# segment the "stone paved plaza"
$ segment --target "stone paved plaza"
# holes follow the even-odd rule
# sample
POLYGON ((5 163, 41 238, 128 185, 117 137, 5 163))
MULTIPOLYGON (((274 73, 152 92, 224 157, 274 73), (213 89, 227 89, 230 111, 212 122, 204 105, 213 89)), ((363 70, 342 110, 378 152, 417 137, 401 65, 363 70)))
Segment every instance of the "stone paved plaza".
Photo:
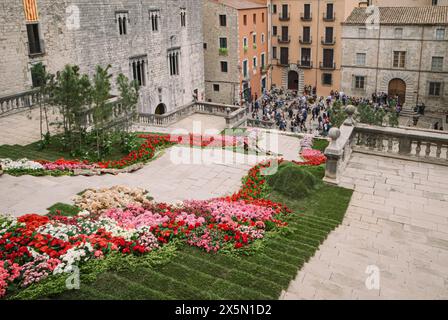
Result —
POLYGON ((316 254, 304 267, 291 284, 283 299, 448 299, 448 167, 354 153, 342 178, 340 185, 355 190, 343 223, 336 231, 332 232, 316 254), (369 276, 366 272, 367 266, 377 266, 380 271, 380 290, 367 290, 365 282, 369 276))

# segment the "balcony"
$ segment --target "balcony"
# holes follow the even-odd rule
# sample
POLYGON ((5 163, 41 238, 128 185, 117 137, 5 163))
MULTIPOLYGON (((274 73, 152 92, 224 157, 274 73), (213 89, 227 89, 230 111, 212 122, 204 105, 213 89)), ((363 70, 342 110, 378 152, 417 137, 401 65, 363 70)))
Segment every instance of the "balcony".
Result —
POLYGON ((304 38, 301 36, 299 36, 299 43, 302 44, 311 44, 312 42, 312 36, 311 36, 304 38))
POLYGON ((288 14, 281 13, 279 16, 279 21, 288 21, 290 20, 290 16, 289 12, 288 14))
POLYGON ((297 63, 297 64, 300 68, 309 69, 313 68, 313 62, 309 60, 299 60, 297 63))
POLYGON ((321 40, 322 45, 334 45, 336 41, 336 38, 334 37, 332 38, 322 37, 321 40))
POLYGON ((312 17, 311 13, 307 15, 304 14, 306 13, 301 13, 300 18, 303 21, 312 21, 312 17))
POLYGON ((333 13, 328 13, 324 12, 323 15, 323 20, 329 22, 335 21, 335 15, 334 11, 333 13))
POLYGON ((219 48, 219 55, 222 56, 227 56, 228 54, 228 48, 219 48))
POLYGON ((290 43, 291 39, 291 38, 289 35, 288 37, 284 36, 278 36, 278 43, 280 43, 285 44, 290 43))
POLYGON ((261 66, 260 68, 260 72, 262 75, 266 74, 268 70, 267 66, 261 66))
POLYGON ((277 66, 283 66, 281 67, 289 66, 289 60, 287 61, 282 61, 282 59, 278 59, 277 62, 277 66))
POLYGON ((321 68, 319 69, 326 70, 335 70, 336 68, 336 63, 332 62, 320 62, 319 67, 321 68))

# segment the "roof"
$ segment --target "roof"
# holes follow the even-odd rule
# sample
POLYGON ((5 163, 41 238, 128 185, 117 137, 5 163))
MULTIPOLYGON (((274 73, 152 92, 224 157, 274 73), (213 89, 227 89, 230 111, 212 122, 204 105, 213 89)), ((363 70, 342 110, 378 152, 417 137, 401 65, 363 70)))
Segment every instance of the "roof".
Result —
POLYGON ((252 9, 261 8, 265 8, 268 6, 265 4, 260 3, 260 1, 256 2, 257 1, 243 0, 212 0, 212 2, 220 3, 227 6, 234 8, 238 10, 252 9))
MULTIPOLYGON (((380 24, 391 25, 448 25, 448 6, 428 6, 424 7, 379 7, 380 24)), ((374 19, 368 17, 374 16, 376 14, 364 7, 365 8, 355 8, 351 13, 344 23, 345 24, 356 24, 354 25, 364 24, 368 22, 374 23, 374 19)))

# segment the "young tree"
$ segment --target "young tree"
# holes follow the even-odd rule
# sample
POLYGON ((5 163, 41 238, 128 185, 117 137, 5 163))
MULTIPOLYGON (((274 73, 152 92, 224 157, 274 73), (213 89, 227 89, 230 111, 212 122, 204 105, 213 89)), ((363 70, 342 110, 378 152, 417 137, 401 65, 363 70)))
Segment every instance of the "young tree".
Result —
POLYGON ((126 116, 128 120, 132 120, 135 118, 137 111, 137 107, 139 95, 139 87, 137 81, 130 81, 127 77, 120 73, 117 78, 117 84, 121 99, 121 103, 124 110, 126 116))
POLYGON ((44 137, 48 140, 50 136, 50 132, 49 125, 47 109, 47 98, 50 93, 50 85, 52 82, 54 76, 47 72, 44 65, 40 62, 32 66, 31 71, 34 81, 34 85, 38 88, 39 94, 39 99, 38 99, 40 114, 40 133, 41 141, 43 141, 44 137), (44 136, 43 129, 43 117, 45 116, 46 128, 46 132, 44 136))
POLYGON ((108 101, 110 98, 111 84, 110 80, 112 76, 109 74, 110 64, 105 69, 100 66, 96 66, 96 73, 93 80, 92 97, 92 106, 94 125, 94 129, 96 136, 97 157, 101 160, 103 153, 107 153, 110 145, 109 140, 105 140, 105 136, 108 129, 109 121, 111 120, 112 106, 108 101))
POLYGON ((62 71, 57 73, 55 81, 52 86, 51 92, 52 92, 51 100, 53 104, 59 106, 63 119, 62 125, 63 125, 65 141, 64 143, 65 147, 72 151, 78 146, 82 146, 83 142, 83 134, 85 133, 87 124, 85 120, 85 115, 91 102, 92 89, 90 81, 87 75, 80 75, 78 66, 67 65, 62 71))

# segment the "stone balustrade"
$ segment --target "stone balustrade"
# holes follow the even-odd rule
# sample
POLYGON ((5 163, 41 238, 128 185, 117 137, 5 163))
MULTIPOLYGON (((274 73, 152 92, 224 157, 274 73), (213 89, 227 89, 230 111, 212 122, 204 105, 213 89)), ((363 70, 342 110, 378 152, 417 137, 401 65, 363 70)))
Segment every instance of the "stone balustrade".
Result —
POLYGON ((219 104, 207 102, 193 102, 178 109, 162 115, 149 114, 145 113, 140 113, 137 120, 139 125, 143 125, 163 127, 167 127, 195 113, 196 113, 225 117, 227 128, 235 128, 245 121, 246 117, 246 107, 219 104))
POLYGON ((254 119, 247 118, 246 123, 247 127, 256 127, 266 129, 272 129, 276 127, 274 121, 266 121, 254 119))
POLYGON ((22 111, 28 109, 30 109, 37 106, 40 98, 40 94, 38 90, 32 90, 12 95, 4 96, 0 97, 0 117, 9 115, 13 113, 22 111))
POLYGON ((339 128, 332 128, 329 133, 332 142, 324 152, 327 157, 326 174, 325 181, 337 184, 352 153, 355 152, 400 159, 448 166, 448 134, 437 131, 423 130, 404 128, 383 127, 351 123, 353 124, 345 123, 339 128))

